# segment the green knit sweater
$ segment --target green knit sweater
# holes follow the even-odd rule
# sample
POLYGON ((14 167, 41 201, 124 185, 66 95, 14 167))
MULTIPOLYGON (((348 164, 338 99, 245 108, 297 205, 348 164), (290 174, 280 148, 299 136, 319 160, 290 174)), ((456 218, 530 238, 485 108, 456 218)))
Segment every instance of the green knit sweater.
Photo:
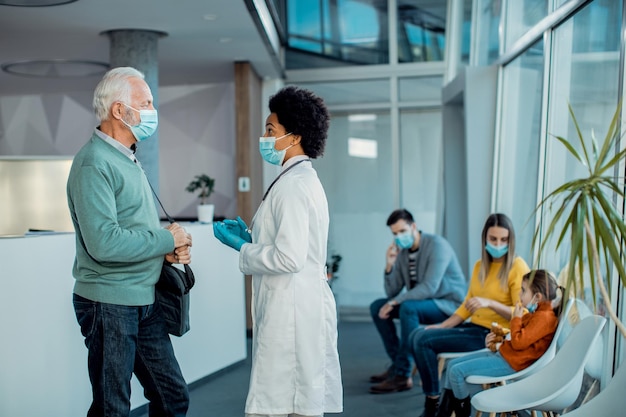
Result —
POLYGON ((160 226, 158 215, 147 179, 141 168, 121 152, 94 134, 74 158, 67 184, 67 194, 69 207, 76 234, 76 256, 73 268, 73 275, 76 279, 74 293, 93 301, 123 305, 148 305, 154 303, 154 286, 158 279, 165 254, 174 250, 174 240, 170 232, 160 226))

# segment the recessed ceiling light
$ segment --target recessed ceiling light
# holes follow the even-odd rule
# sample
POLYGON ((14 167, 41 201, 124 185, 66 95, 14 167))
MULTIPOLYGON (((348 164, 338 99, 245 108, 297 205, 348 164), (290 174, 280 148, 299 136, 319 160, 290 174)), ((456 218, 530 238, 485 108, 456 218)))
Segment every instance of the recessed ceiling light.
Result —
POLYGON ((217 15, 213 14, 205 14, 203 17, 204 19, 208 21, 212 21, 217 20, 217 15))
POLYGON ((229 37, 223 37, 218 39, 219 43, 228 43, 232 42, 233 39, 229 37))
POLYGON ((94 61, 74 60, 55 59, 53 60, 38 60, 11 62, 2 64, 0 67, 4 72, 16 75, 28 77, 51 78, 61 78, 82 77, 100 75, 104 74, 109 68, 108 63, 94 61))
POLYGON ((32 7, 41 7, 54 6, 72 3, 79 0, 0 0, 0 6, 4 5, 9 6, 32 7))

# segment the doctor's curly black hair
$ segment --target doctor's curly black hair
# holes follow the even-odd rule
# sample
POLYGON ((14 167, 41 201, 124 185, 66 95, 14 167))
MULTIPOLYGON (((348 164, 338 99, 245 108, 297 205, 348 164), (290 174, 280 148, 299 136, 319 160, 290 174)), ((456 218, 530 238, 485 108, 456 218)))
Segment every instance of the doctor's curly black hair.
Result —
POLYGON ((317 96, 311 91, 293 86, 289 86, 282 89, 269 99, 269 108, 271 112, 276 114, 280 124, 284 126, 286 131, 301 136, 301 145, 305 154, 311 158, 316 158, 323 155, 329 126, 330 116, 323 99, 317 96))

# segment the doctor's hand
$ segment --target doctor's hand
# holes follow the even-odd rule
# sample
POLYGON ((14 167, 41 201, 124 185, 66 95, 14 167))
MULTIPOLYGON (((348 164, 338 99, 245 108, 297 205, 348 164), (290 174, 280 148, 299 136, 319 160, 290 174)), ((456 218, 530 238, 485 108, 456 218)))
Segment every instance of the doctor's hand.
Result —
POLYGON ((250 233, 248 231, 248 227, 241 217, 238 216, 235 220, 227 219, 222 222, 227 228, 231 232, 237 234, 241 238, 250 244, 252 242, 250 233))
POLYGON ((213 225, 214 236, 223 243, 240 252, 241 247, 243 244, 248 243, 237 234, 231 230, 222 222, 214 222, 213 225))

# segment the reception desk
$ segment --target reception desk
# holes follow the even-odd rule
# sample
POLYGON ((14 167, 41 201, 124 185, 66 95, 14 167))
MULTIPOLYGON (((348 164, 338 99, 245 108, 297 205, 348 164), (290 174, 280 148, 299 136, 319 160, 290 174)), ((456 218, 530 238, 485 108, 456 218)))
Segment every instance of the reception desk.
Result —
MULTIPOLYGON (((84 417, 91 402, 91 390, 87 370, 87 351, 72 307, 72 290, 74 282, 71 272, 75 252, 74 233, 0 239, 0 416, 41 417, 84 417)), ((191 383, 246 358, 245 292, 243 275, 238 268, 238 253, 215 240, 210 225, 191 224, 183 226, 193 235, 192 265, 197 281, 191 292, 191 330, 181 338, 172 337, 175 352, 187 382, 191 383)), ((132 386, 132 409, 146 404, 140 384, 133 377, 132 386)))

